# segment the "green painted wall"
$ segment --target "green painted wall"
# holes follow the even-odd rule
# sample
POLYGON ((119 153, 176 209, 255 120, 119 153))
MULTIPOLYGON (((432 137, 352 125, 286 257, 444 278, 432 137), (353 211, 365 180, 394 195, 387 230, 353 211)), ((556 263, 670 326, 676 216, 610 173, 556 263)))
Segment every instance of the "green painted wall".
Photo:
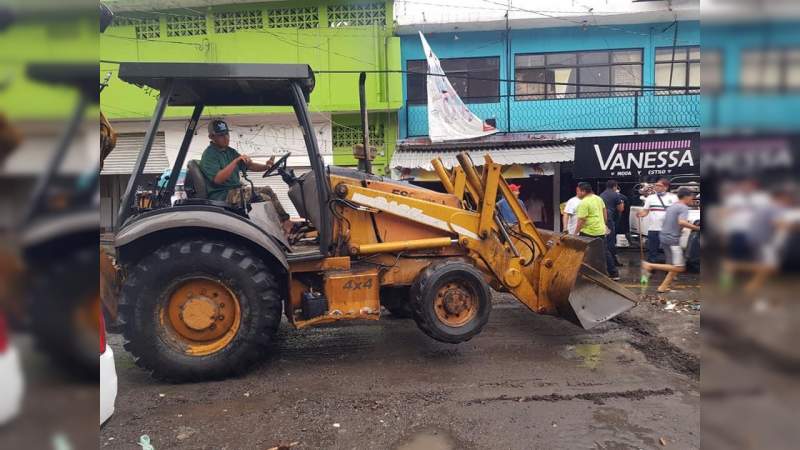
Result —
MULTIPOLYGON (((373 161, 374 173, 380 175, 388 175, 387 165, 395 148, 395 144, 398 138, 397 113, 393 112, 374 112, 369 115, 370 145, 376 147, 377 153, 376 157, 373 161), (372 130, 379 130, 383 133, 376 133, 372 130)), ((360 114, 337 114, 332 117, 334 132, 334 164, 340 166, 357 166, 357 161, 352 155, 352 145, 362 142, 360 119, 360 114), (338 135, 348 137, 345 139, 336 139, 336 128, 345 128, 346 132, 338 135)))
MULTIPOLYGON (((96 21, 89 18, 75 17, 62 20, 26 19, 14 23, 0 34, 0 110, 13 120, 40 119, 63 119, 70 115, 78 99, 77 93, 71 89, 32 81, 26 77, 26 66, 31 63, 85 63, 96 64, 98 55, 97 26, 96 21)), ((98 114, 94 109, 91 114, 98 114)))
MULTIPOLYGON (((400 39, 392 35, 392 1, 385 1, 385 25, 376 25, 329 27, 329 8, 339 5, 365 4, 365 1, 324 1, 301 0, 297 1, 229 5, 155 12, 120 12, 117 18, 157 19, 160 36, 152 39, 138 39, 135 24, 122 22, 108 29, 100 38, 101 76, 109 71, 113 73, 110 86, 102 93, 101 108, 110 119, 146 118, 152 114, 157 94, 125 83, 116 78, 117 64, 104 61, 235 62, 284 63, 308 63, 316 72, 316 85, 308 107, 313 111, 337 113, 358 111, 358 73, 323 73, 327 71, 400 70, 400 39), (315 8, 318 14, 318 26, 313 28, 278 28, 271 25, 270 18, 274 10, 289 8, 315 8), (217 14, 260 10, 262 27, 258 29, 244 29, 227 33, 216 33, 215 18, 217 14), (205 35, 168 36, 168 23, 188 14, 204 18, 205 35)), ((402 105, 402 87, 400 74, 384 74, 367 75, 367 99, 370 110, 389 111, 392 119, 383 119, 387 155, 393 151, 397 135, 396 112, 402 105)), ((230 107, 232 108, 207 108, 208 115, 267 113, 289 110, 285 108, 230 107)), ((351 149, 337 148, 334 153, 337 164, 354 163, 350 157, 351 149)), ((189 108, 168 108, 166 117, 181 117, 190 115, 189 108)), ((194 22, 194 33, 200 27, 194 22)), ((124 0, 110 4, 123 4, 124 0)))

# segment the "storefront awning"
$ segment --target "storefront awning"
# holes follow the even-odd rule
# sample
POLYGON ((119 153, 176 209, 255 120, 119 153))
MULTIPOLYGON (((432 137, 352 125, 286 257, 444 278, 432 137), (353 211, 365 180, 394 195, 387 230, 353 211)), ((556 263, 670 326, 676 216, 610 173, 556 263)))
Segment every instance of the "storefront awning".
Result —
POLYGON ((554 144, 554 145, 514 147, 501 147, 455 150, 457 149, 437 150, 429 149, 419 150, 408 147, 400 147, 395 151, 391 160, 390 167, 394 169, 420 169, 432 172, 433 168, 431 161, 436 158, 441 158, 443 165, 448 169, 458 165, 456 155, 463 151, 467 152, 471 157, 476 165, 483 165, 484 155, 488 153, 495 162, 504 165, 517 165, 551 163, 573 161, 575 152, 573 144, 554 144))

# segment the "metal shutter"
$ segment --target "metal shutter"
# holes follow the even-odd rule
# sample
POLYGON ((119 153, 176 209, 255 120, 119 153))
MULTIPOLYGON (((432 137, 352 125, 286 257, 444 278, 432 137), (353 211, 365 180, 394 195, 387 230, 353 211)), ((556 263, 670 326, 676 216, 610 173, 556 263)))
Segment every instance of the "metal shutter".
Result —
MULTIPOLYGON (((106 159, 104 165, 101 175, 120 175, 132 173, 140 151, 142 147, 145 135, 144 133, 128 133, 124 134, 119 134, 116 146, 106 159)), ((144 173, 153 174, 160 174, 166 169, 170 167, 165 150, 165 137, 164 132, 158 132, 155 139, 147 162, 146 163, 144 173)))

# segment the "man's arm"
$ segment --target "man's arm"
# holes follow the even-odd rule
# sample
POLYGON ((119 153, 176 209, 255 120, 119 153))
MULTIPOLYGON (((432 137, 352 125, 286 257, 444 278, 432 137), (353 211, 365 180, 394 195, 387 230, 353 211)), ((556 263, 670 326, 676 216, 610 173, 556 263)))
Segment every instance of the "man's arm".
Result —
POLYGON ((582 229, 585 224, 588 217, 588 212, 586 208, 586 204, 582 201, 575 210, 575 213, 577 217, 577 223, 575 233, 575 235, 579 235, 582 229))
POLYGON ((581 218, 579 217, 577 221, 575 232, 575 235, 580 235, 580 233, 582 229, 584 224, 585 224, 586 220, 585 218, 581 218))
POLYGON ((650 211, 650 207, 649 196, 645 201, 642 208, 637 214, 637 216, 641 218, 647 216, 650 211))
POLYGON ((273 156, 264 164, 257 163, 251 159, 249 161, 247 164, 247 169, 253 171, 260 171, 262 172, 267 170, 271 167, 274 162, 275 157, 273 156))
POLYGON ((701 229, 700 227, 691 223, 687 220, 683 219, 679 219, 678 222, 680 226, 684 228, 688 228, 693 230, 698 231, 701 229))
POLYGON ((565 212, 563 213, 562 214, 562 230, 564 231, 568 231, 568 226, 569 216, 570 215, 565 212))
POLYGON ((244 155, 240 155, 232 161, 227 165, 217 172, 213 179, 214 184, 223 185, 231 177, 235 170, 237 170, 240 162, 245 162, 246 165, 250 158, 244 155))

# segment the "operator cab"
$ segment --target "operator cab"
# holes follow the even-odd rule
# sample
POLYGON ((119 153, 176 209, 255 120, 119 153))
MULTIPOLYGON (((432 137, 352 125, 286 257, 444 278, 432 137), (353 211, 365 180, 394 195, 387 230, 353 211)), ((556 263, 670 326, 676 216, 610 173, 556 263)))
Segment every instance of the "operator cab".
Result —
MULTIPOLYGON (((118 77, 127 83, 160 91, 160 95, 137 162, 123 197, 116 225, 118 233, 130 228, 141 219, 168 212, 209 211, 235 216, 254 225, 271 238, 291 250, 283 234, 275 209, 270 202, 264 202, 255 196, 245 199, 243 194, 241 204, 233 206, 227 203, 208 199, 209 182, 200 169, 198 160, 187 160, 188 150, 204 108, 210 106, 291 106, 302 129, 311 167, 310 173, 298 178, 286 164, 290 154, 283 154, 263 176, 280 176, 290 187, 290 197, 297 211, 318 230, 318 254, 325 255, 330 248, 331 232, 330 210, 319 206, 327 204, 330 192, 327 176, 312 127, 307 103, 315 84, 314 73, 307 64, 228 64, 206 63, 121 63, 118 77), (193 112, 170 174, 164 185, 142 192, 143 169, 148 158, 160 122, 167 106, 193 107, 193 112), (185 188, 187 198, 172 202, 178 176, 185 163, 186 169, 185 188), (304 192, 293 195, 292 190, 304 192)), ((245 171, 243 180, 253 186, 245 171)))

